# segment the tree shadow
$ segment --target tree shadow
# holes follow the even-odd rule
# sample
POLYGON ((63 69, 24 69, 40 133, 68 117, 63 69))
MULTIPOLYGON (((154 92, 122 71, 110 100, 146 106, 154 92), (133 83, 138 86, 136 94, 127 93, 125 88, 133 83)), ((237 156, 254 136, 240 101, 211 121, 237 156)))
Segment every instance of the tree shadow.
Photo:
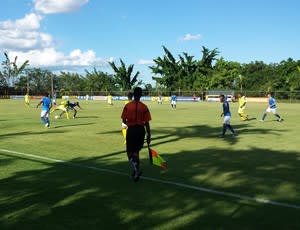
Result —
POLYGON ((66 131, 62 131, 50 129, 46 129, 46 127, 44 130, 39 132, 31 131, 16 132, 12 133, 6 133, 0 134, 0 139, 3 138, 1 139, 8 138, 14 138, 18 136, 36 135, 55 134, 64 133, 68 132, 66 131))
POLYGON ((83 123, 71 124, 57 125, 53 125, 53 128, 57 129, 58 128, 67 127, 71 127, 84 126, 96 124, 93 122, 89 122, 91 123, 83 123))
POLYGON ((194 151, 182 151, 165 156, 168 160, 168 170, 161 171, 156 167, 151 166, 146 158, 141 159, 141 166, 145 176, 137 183, 132 182, 129 176, 130 168, 127 161, 115 162, 99 157, 81 158, 75 158, 67 163, 50 162, 39 159, 34 159, 0 152, 7 164, 3 170, 11 167, 16 164, 20 167, 14 173, 0 179, 0 229, 140 229, 273 229, 300 229, 300 211, 292 208, 275 206, 242 200, 181 187, 175 184, 163 184, 165 180, 237 194, 300 205, 300 177, 299 173, 300 163, 300 154, 296 152, 286 152, 274 151, 258 148, 238 151, 212 148, 194 151), (147 180, 147 178, 157 178, 161 181, 147 180))
MULTIPOLYGON (((154 145, 158 145, 167 143, 174 142, 188 138, 196 138, 215 139, 219 137, 221 133, 222 127, 213 127, 206 125, 197 125, 193 126, 188 126, 177 128, 179 127, 161 127, 158 129, 152 129, 151 133, 153 133, 155 137, 151 139, 158 142, 154 145)), ((263 128, 253 128, 254 126, 250 123, 244 123, 242 124, 234 125, 234 129, 236 130, 239 135, 244 133, 256 135, 263 134, 282 135, 282 132, 287 130, 280 130, 280 131, 263 128)), ((239 137, 233 137, 230 131, 228 129, 225 136, 223 140, 231 144, 235 144, 239 141, 239 137)))
POLYGON ((76 116, 76 120, 77 118, 80 119, 78 118, 82 119, 93 118, 99 118, 99 116, 82 116, 78 115, 80 116, 76 116))

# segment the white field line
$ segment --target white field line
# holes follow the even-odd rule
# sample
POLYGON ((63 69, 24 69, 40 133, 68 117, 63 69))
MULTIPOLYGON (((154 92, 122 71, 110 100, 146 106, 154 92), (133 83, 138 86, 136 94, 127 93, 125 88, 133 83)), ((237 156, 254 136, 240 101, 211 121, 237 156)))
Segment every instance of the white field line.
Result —
MULTIPOLYGON (((183 188, 214 194, 226 197, 234 198, 234 199, 247 201, 265 204, 276 206, 291 208, 296 209, 300 209, 300 205, 278 202, 262 198, 257 198, 243 195, 235 193, 223 192, 218 190, 206 188, 199 186, 190 185, 178 182, 166 180, 143 176, 141 176, 141 179, 158 183, 171 185, 183 188)), ((77 167, 89 169, 113 174, 117 175, 128 176, 128 174, 121 172, 113 170, 102 168, 95 167, 91 166, 87 166, 71 162, 42 156, 34 154, 31 154, 14 151, 4 149, 0 149, 0 152, 18 155, 27 157, 32 158, 44 160, 52 162, 61 163, 77 167)))

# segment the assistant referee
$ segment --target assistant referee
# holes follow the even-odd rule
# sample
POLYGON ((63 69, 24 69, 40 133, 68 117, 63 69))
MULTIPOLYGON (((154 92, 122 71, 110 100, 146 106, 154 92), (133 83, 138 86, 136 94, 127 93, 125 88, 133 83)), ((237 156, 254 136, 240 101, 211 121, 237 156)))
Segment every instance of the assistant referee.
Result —
POLYGON ((140 99, 142 95, 142 90, 140 87, 136 87, 133 94, 134 100, 125 105, 121 116, 122 120, 128 127, 126 139, 126 148, 128 159, 133 169, 132 177, 135 182, 138 181, 140 176, 141 176, 141 172, 139 168, 139 153, 142 148, 144 143, 145 135, 147 132, 147 142, 149 145, 151 141, 151 137, 150 126, 149 121, 151 120, 151 116, 150 112, 148 108, 144 103, 140 102, 140 99))

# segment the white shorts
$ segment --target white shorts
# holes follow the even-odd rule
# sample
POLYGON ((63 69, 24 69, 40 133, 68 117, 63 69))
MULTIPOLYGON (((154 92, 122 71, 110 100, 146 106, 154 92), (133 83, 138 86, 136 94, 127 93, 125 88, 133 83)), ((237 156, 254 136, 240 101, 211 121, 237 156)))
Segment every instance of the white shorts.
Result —
POLYGON ((274 114, 276 114, 276 108, 269 108, 269 106, 266 110, 266 112, 270 113, 271 112, 274 114))
POLYGON ((224 124, 230 125, 230 121, 231 117, 229 116, 224 116, 224 124))
POLYGON ((171 101, 171 105, 176 105, 176 101, 171 101))
POLYGON ((46 110, 42 110, 41 113, 41 117, 43 117, 48 118, 49 116, 49 111, 46 110))

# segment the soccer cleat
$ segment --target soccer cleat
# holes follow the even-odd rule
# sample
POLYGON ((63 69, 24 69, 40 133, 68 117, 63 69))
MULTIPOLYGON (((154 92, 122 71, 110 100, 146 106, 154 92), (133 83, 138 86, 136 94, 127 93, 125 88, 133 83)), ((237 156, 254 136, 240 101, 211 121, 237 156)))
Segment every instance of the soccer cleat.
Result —
POLYGON ((220 137, 218 138, 224 138, 226 136, 222 134, 218 136, 220 137))
POLYGON ((138 171, 135 172, 134 170, 132 178, 134 182, 138 182, 139 179, 142 174, 142 172, 138 171))
POLYGON ((283 120, 285 119, 281 118, 276 121, 280 122, 285 121, 283 120))
POLYGON ((265 121, 261 119, 260 122, 264 122, 265 121))

